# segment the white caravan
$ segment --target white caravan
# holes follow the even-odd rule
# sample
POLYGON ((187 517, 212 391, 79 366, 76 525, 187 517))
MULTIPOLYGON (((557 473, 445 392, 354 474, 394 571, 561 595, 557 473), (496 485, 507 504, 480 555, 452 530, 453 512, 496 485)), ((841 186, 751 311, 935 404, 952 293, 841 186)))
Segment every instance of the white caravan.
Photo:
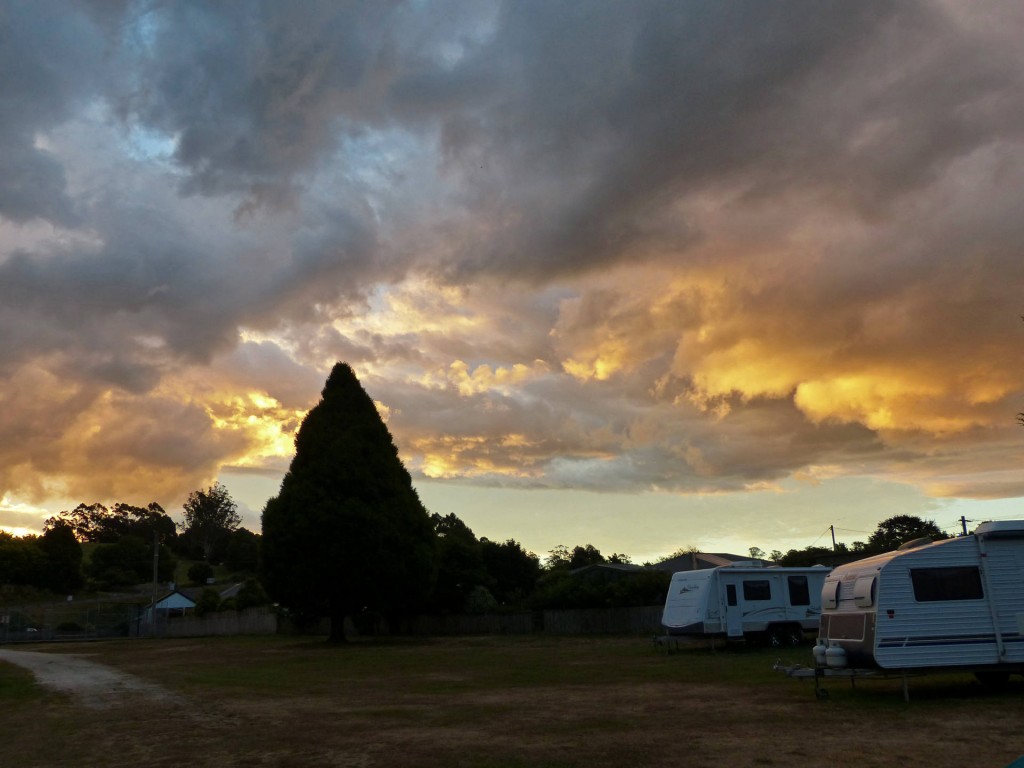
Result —
POLYGON ((821 610, 820 597, 822 586, 830 569, 824 566, 804 567, 768 567, 740 564, 675 573, 672 578, 663 611, 662 624, 670 635, 721 636, 736 640, 757 634, 765 635, 772 645, 797 644, 803 641, 805 633, 818 628, 821 610))
POLYGON ((972 535, 940 541, 919 540, 902 545, 898 550, 837 567, 826 579, 822 592, 822 619, 814 654, 817 667, 832 670, 846 669, 921 670, 955 667, 973 669, 981 679, 1001 680, 1011 672, 1024 672, 1024 520, 982 523, 972 535))

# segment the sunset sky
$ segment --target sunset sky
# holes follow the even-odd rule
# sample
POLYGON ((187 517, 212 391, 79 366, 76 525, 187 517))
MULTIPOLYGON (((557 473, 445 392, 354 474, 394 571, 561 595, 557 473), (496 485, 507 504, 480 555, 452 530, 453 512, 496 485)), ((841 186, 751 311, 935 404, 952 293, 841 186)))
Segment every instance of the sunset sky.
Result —
POLYGON ((481 537, 517 540, 543 557, 555 545, 591 544, 644 561, 687 547, 740 553, 818 545, 866 539, 881 519, 915 513, 954 533, 960 521, 1024 517, 1024 431, 1015 421, 1024 404, 1024 8, 1017 2, 700 2, 416 0, 412 2, 65 2, 0 0, 0 527, 18 534, 40 531, 44 518, 82 502, 159 503, 176 518, 189 491, 223 481, 252 530, 292 457, 294 431, 316 400, 334 361, 347 361, 377 403, 428 510, 461 517, 481 537))

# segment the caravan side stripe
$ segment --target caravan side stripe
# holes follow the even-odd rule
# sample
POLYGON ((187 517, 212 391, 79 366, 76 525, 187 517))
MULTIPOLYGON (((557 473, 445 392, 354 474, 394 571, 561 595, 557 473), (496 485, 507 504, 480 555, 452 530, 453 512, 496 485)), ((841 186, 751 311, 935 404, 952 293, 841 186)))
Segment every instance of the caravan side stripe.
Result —
MULTIPOLYGON (((878 649, 888 648, 919 647, 945 645, 969 645, 995 643, 996 637, 994 633, 983 635, 967 635, 943 637, 893 637, 879 638, 878 649)), ((1024 636, 1018 634, 1001 636, 1004 643, 1024 643, 1024 636)))

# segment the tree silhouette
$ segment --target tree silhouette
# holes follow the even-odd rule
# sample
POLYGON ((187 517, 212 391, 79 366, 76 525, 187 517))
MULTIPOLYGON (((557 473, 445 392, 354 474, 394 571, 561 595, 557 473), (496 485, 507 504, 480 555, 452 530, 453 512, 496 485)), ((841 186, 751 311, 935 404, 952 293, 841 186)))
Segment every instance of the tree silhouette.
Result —
POLYGON ((319 403, 305 417, 296 438, 296 452, 278 495, 267 502, 262 515, 261 578, 270 596, 301 618, 330 617, 330 640, 344 641, 344 618, 364 612, 378 613, 394 621, 420 606, 431 590, 436 571, 436 546, 431 521, 416 492, 389 433, 372 402, 347 364, 337 363, 328 378, 319 403))
POLYGON ((200 548, 204 558, 208 563, 215 552, 223 550, 230 536, 241 525, 241 518, 237 511, 236 506, 228 491, 223 485, 217 483, 206 490, 192 491, 183 506, 183 536, 190 545, 200 548))
POLYGON ((49 527, 37 541, 46 558, 45 586, 55 592, 70 592, 81 586, 84 580, 81 572, 82 549, 70 525, 62 523, 49 527))
POLYGON ((880 522, 868 541, 867 546, 870 552, 885 552, 895 550, 902 544, 918 538, 930 537, 936 540, 950 538, 934 522, 911 515, 897 515, 880 522))

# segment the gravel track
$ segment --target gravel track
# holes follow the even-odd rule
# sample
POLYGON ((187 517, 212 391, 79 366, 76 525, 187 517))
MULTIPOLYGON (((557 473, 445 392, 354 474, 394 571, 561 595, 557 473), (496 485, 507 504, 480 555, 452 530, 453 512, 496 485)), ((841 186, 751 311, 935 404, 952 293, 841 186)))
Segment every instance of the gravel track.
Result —
POLYGON ((117 706, 124 706, 139 698, 168 702, 176 701, 177 697, 162 687, 79 656, 31 651, 0 649, 0 661, 7 662, 30 670, 41 685, 69 695, 81 704, 93 709, 104 709, 117 706))

